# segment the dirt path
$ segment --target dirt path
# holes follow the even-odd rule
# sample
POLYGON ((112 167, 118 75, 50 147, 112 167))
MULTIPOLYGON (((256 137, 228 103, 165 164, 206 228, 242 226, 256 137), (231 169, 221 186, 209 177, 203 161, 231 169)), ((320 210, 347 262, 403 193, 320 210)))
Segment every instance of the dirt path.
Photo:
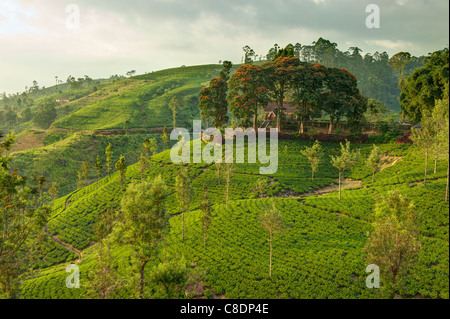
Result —
POLYGON ((77 264, 82 261, 83 257, 83 256, 82 252, 74 247, 70 244, 64 242, 60 240, 57 236, 51 235, 48 231, 48 230, 47 226, 44 226, 43 229, 44 233, 50 237, 53 241, 63 246, 67 249, 74 253, 78 256, 78 259, 73 262, 76 264, 77 264))
MULTIPOLYGON (((322 195, 333 192, 339 190, 339 185, 337 184, 333 184, 317 189, 304 193, 294 195, 293 192, 290 192, 282 194, 276 197, 295 198, 301 198, 316 195, 322 196, 322 195)), ((342 181, 341 186, 341 190, 352 188, 358 188, 362 186, 362 181, 358 180, 357 180, 346 179, 342 181)))
POLYGON ((398 156, 387 156, 383 155, 385 156, 381 156, 381 161, 382 159, 383 163, 377 172, 380 172, 385 169, 389 167, 393 166, 399 162, 403 161, 402 160, 402 157, 398 156))

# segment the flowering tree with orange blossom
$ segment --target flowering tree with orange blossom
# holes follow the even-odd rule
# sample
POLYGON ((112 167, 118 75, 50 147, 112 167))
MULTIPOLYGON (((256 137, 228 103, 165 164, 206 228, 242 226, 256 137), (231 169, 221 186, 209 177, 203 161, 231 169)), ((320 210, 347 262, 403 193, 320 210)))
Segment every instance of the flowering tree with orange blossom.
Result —
POLYGON ((264 70, 260 66, 249 64, 247 64, 240 67, 233 75, 230 80, 230 89, 228 97, 230 108, 235 116, 242 119, 242 124, 247 127, 251 126, 251 119, 253 119, 253 128, 257 131, 257 121, 258 109, 267 106, 269 99, 269 92, 267 80, 264 70))

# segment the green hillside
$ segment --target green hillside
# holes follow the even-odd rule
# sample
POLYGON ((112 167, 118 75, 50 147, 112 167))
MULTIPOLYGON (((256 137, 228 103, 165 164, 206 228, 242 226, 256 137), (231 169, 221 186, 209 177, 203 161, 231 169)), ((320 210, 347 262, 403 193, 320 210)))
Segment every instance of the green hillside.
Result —
MULTIPOLYGON (((308 142, 294 141, 280 141, 280 150, 288 146, 286 154, 279 157, 279 169, 275 175, 258 176, 258 165, 236 164, 237 169, 232 178, 229 208, 224 205, 224 181, 219 186, 215 165, 188 164, 194 195, 186 220, 185 240, 181 242, 181 218, 175 194, 174 183, 176 165, 171 163, 168 150, 153 156, 150 169, 145 177, 153 178, 161 174, 172 192, 167 202, 171 218, 170 232, 165 241, 165 252, 146 266, 145 271, 149 277, 158 264, 168 256, 180 260, 184 257, 187 264, 204 270, 203 288, 229 298, 380 298, 379 293, 365 287, 365 255, 364 248, 371 225, 375 197, 395 188, 412 199, 419 214, 418 223, 422 247, 419 260, 402 274, 399 291, 401 297, 448 298, 449 285, 448 202, 444 202, 446 165, 439 162, 436 174, 431 174, 427 188, 422 185, 423 162, 410 146, 393 144, 379 145, 388 158, 402 158, 375 174, 375 184, 371 186, 371 172, 362 162, 346 173, 344 177, 360 181, 358 186, 343 190, 342 201, 338 201, 336 190, 319 195, 305 193, 336 182, 337 172, 327 160, 321 165, 315 183, 311 182, 309 164, 299 151, 308 142), (284 229, 274 240, 274 256, 273 277, 268 279, 268 234, 261 227, 257 217, 268 203, 268 198, 256 198, 256 180, 261 177, 269 180, 269 188, 267 194, 276 198, 276 203, 285 224, 284 229), (208 185, 213 206, 212 223, 208 235, 207 246, 204 250, 199 207, 204 183, 208 185)), ((110 177, 106 177, 98 182, 56 200, 48 226, 49 233, 82 252, 83 260, 78 264, 81 272, 81 289, 67 289, 64 284, 67 274, 64 269, 75 258, 72 254, 61 256, 57 265, 42 264, 31 279, 24 276, 21 288, 21 298, 86 298, 90 296, 98 245, 93 230, 93 224, 98 216, 110 208, 117 209, 124 192, 120 191, 117 172, 110 177)), ((113 245, 111 266, 123 277, 137 271, 130 268, 131 253, 127 246, 113 245)), ((137 165, 127 168, 126 183, 141 179, 137 165)), ((134 294, 130 285, 116 291, 111 297, 133 298, 134 294)), ((165 296, 150 282, 145 293, 152 297, 165 296)), ((335 144, 325 144, 326 154, 335 154, 339 146, 335 144)), ((371 145, 352 145, 361 149, 363 159, 371 149, 371 145)))

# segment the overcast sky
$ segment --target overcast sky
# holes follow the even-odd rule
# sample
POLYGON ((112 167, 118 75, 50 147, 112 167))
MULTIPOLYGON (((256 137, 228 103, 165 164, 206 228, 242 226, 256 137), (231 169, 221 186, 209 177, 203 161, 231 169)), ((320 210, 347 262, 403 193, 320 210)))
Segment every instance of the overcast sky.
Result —
POLYGON ((93 78, 108 77, 113 74, 124 74, 133 68, 139 74, 177 66, 217 63, 221 60, 231 60, 234 64, 241 61, 243 46, 248 45, 258 54, 265 54, 274 43, 284 46, 290 43, 310 44, 321 37, 337 43, 340 50, 344 51, 353 46, 357 46, 365 52, 385 51, 390 55, 400 51, 408 51, 417 56, 438 50, 448 46, 449 30, 449 0, 218 0, 67 0, 0 0, 0 91, 9 93, 22 91, 36 79, 41 87, 54 85, 56 76, 65 81, 70 74, 78 78, 88 74, 93 78), (368 15, 366 6, 373 3, 380 7, 380 28, 367 28, 365 22, 368 15), (79 9, 79 26, 75 17, 79 9))

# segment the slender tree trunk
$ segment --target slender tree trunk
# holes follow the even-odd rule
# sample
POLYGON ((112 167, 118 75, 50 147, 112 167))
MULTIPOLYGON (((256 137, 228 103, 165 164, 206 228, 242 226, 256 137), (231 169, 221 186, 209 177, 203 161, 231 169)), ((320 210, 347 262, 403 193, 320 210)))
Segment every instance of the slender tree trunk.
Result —
POLYGON ((314 170, 312 170, 312 181, 314 181, 314 170))
POLYGON ((437 157, 435 157, 434 170, 434 174, 438 173, 437 172, 437 161, 438 161, 437 157))
POLYGON ((333 124, 333 117, 334 116, 330 115, 330 120, 328 134, 332 134, 333 124))
POLYGON ((140 273, 140 288, 139 295, 140 299, 143 299, 144 293, 144 269, 148 261, 149 260, 144 260, 146 261, 142 261, 141 264, 139 271, 140 273))
POLYGON ((269 270, 269 276, 271 279, 272 273, 272 234, 270 231, 270 255, 269 270))
POLYGON ((426 155, 425 163, 426 161, 425 166, 425 171, 424 186, 426 186, 427 181, 427 177, 428 161, 428 150, 427 148, 426 152, 425 156, 426 155))
POLYGON ((254 116, 254 121, 253 125, 255 132, 258 130, 257 123, 257 111, 256 109, 254 116))
POLYGON ((184 213, 184 209, 182 212, 182 241, 184 241, 184 232, 185 224, 184 213))
POLYGON ((281 117, 283 112, 284 104, 284 85, 281 85, 280 88, 280 99, 278 107, 277 125, 277 128, 280 133, 281 131, 281 117))
POLYGON ((206 248, 206 231, 204 228, 204 239, 203 237, 204 241, 204 248, 206 248))
POLYGON ((303 117, 300 117, 300 132, 298 133, 303 134, 304 132, 304 122, 303 117))
POLYGON ((372 186, 374 183, 374 179, 375 169, 373 169, 372 182, 372 186))
POLYGON ((341 199, 341 171, 339 171, 339 202, 341 199))
POLYGON ((448 164, 447 175, 447 179, 446 190, 445 199, 446 203, 448 201, 449 185, 449 176, 450 164, 450 160, 448 164))

